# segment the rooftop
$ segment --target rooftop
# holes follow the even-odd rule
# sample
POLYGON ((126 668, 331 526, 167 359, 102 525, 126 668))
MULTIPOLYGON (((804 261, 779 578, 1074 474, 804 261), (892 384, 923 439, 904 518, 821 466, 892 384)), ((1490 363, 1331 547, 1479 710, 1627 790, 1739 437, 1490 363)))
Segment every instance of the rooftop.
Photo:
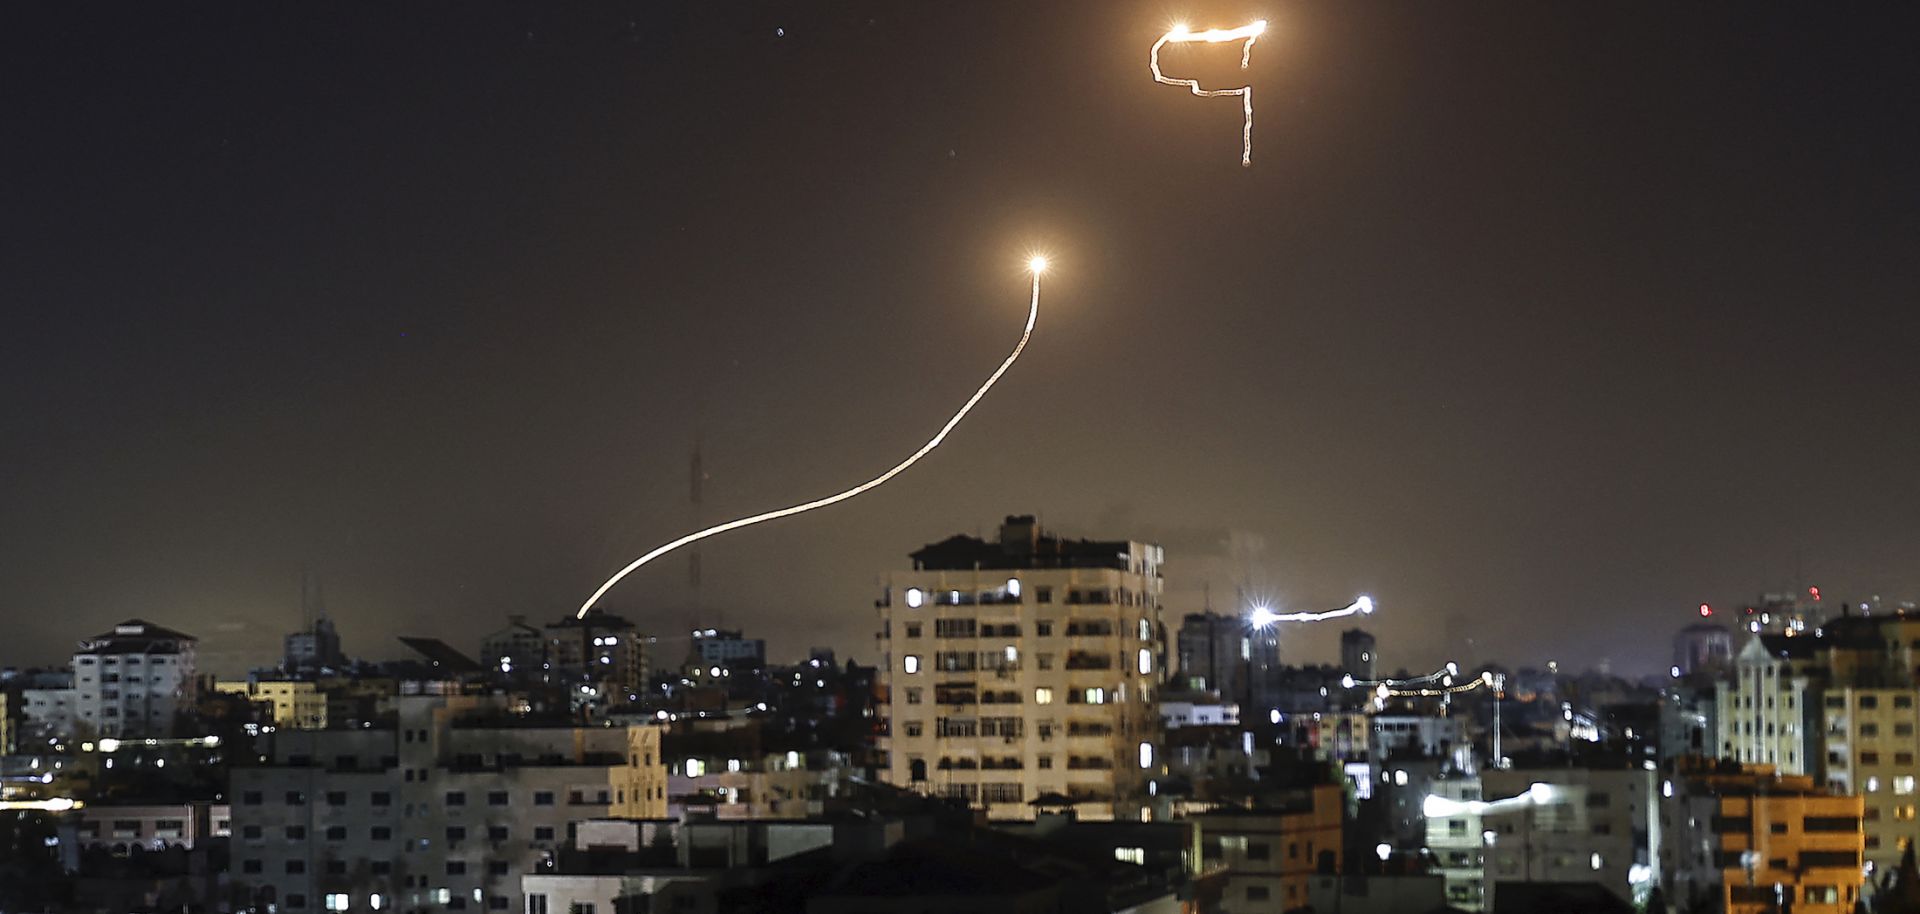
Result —
POLYGON ((996 541, 989 541, 975 536, 959 535, 926 546, 911 554, 916 570, 1009 570, 1059 568, 1109 568, 1131 571, 1131 541, 1067 540, 1045 532, 1032 515, 1007 516, 996 541))

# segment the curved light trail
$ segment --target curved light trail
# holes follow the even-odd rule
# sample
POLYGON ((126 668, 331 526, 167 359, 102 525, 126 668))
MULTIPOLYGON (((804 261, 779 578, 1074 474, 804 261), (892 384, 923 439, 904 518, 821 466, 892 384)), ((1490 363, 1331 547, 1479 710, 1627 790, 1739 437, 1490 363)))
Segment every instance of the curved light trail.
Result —
POLYGON ((628 575, 656 559, 679 548, 721 533, 822 508, 844 501, 885 483, 917 462, 938 446, 1016 361, 1029 341, 1037 319, 1041 275, 1046 271, 1049 262, 1042 255, 1029 259, 1028 268, 1032 275, 1032 291, 1029 313, 1022 335, 1010 354, 936 434, 911 455, 875 478, 838 493, 803 503, 726 522, 686 535, 656 548, 628 564, 599 587, 583 604, 576 614, 582 619, 606 593, 628 575))
POLYGON ((1534 782, 1527 792, 1517 796, 1491 801, 1461 801, 1433 794, 1426 795, 1422 804, 1422 814, 1429 818, 1444 818, 1462 815, 1480 815, 1503 812, 1531 805, 1548 805, 1564 801, 1562 791, 1552 785, 1542 782, 1534 782))
POLYGON ((1243 42, 1241 69, 1246 69, 1250 62, 1250 54, 1255 41, 1266 29, 1268 21, 1261 19, 1236 29, 1210 29, 1197 33, 1189 31, 1185 24, 1178 24, 1159 38, 1152 47, 1150 53, 1150 69, 1155 81, 1163 84, 1187 87, 1195 96, 1206 97, 1238 96, 1241 100, 1243 108, 1243 138, 1242 166, 1251 166, 1251 132, 1253 113, 1250 85, 1227 89, 1204 89, 1197 79, 1168 78, 1161 70, 1159 56, 1163 47, 1170 43, 1222 43, 1236 41, 1243 42))

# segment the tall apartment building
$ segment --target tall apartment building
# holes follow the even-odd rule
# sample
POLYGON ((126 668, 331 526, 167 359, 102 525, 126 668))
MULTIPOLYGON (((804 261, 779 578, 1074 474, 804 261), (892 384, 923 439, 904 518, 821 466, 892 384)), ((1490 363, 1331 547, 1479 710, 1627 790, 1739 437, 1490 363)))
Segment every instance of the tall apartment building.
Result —
POLYGON ((565 686, 576 696, 575 704, 618 705, 638 701, 646 690, 649 671, 646 639, 633 623, 620 616, 593 609, 583 618, 568 616, 544 627, 546 645, 542 662, 544 682, 565 686))
POLYGON ((277 731, 267 763, 234 768, 232 775, 232 879, 249 904, 260 910, 301 911, 523 911, 520 881, 567 841, 573 822, 599 817, 660 818, 666 812, 666 772, 660 758, 658 728, 543 725, 506 713, 507 700, 495 696, 407 695, 397 699, 395 716, 386 727, 314 731, 277 731))
POLYGON ((1359 680, 1373 680, 1379 678, 1376 674, 1378 662, 1375 637, 1362 629, 1354 628, 1342 632, 1340 642, 1341 665, 1344 672, 1359 680))
POLYGON ((77 726, 84 734, 125 738, 171 737, 176 714, 193 706, 196 696, 195 637, 134 618, 116 625, 113 630, 81 641, 73 659, 74 681, 73 714, 77 726))
POLYGON ((1836 795, 1817 788, 1812 776, 1778 775, 1771 767, 1697 761, 1679 766, 1661 786, 1662 882, 1669 904, 1680 910, 1716 910, 1731 914, 1789 910, 1806 914, 1846 914, 1855 910, 1863 887, 1862 859, 1866 835, 1862 827, 1863 801, 1859 796, 1836 795))
POLYGON ((1673 673, 1676 677, 1699 673, 1721 673, 1731 665, 1734 652, 1732 632, 1718 624, 1702 622, 1689 625, 1676 634, 1673 640, 1673 673))
POLYGON ((1820 759, 1819 693, 1823 673, 1817 638, 1805 636, 1759 635, 1751 638, 1734 659, 1732 673, 1717 692, 1718 756, 1744 764, 1769 765, 1784 774, 1818 774, 1820 759))
POLYGON ((1498 840, 1498 834, 1485 830, 1479 807, 1472 805, 1483 801, 1481 780, 1477 776, 1432 781, 1429 795, 1445 801, 1449 814, 1426 816, 1426 846, 1443 881, 1447 904, 1471 912, 1484 911, 1486 902, 1486 849, 1490 840, 1498 840))
POLYGON ((1000 819, 1031 819, 1038 799, 1053 807, 1071 806, 1082 819, 1144 818, 1150 809, 1148 783, 1163 767, 1156 695, 1164 675, 1165 639, 1161 616, 1161 548, 1139 542, 1066 540, 1043 531, 1032 517, 1009 517, 994 541, 959 535, 912 553, 913 570, 890 573, 878 606, 887 734, 881 738, 886 782, 925 793, 964 799, 1000 819))

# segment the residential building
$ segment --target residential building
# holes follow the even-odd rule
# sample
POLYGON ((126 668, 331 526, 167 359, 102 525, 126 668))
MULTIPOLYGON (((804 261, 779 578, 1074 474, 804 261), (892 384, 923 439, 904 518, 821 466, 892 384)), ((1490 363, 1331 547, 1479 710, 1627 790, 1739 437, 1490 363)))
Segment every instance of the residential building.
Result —
POLYGON ((633 623, 616 615, 592 608, 583 618, 569 616, 544 626, 545 651, 542 663, 546 683, 565 686, 578 705, 615 706, 639 701, 648 684, 649 662, 646 640, 633 623))
POLYGON ((1656 867, 1661 845, 1655 771, 1634 759, 1617 766, 1597 761, 1571 766, 1543 761, 1540 766, 1482 770, 1483 799, 1493 805, 1481 813, 1485 831, 1493 832, 1486 849, 1485 884, 1489 890, 1488 905, 1497 908, 1502 883, 1596 883, 1627 904, 1642 905, 1659 875, 1656 867))
POLYGON ((411 694, 396 699, 395 714, 384 726, 320 731, 275 731, 265 763, 234 768, 230 794, 233 804, 232 878, 251 904, 276 904, 282 911, 403 909, 524 911, 519 882, 567 839, 571 822, 598 817, 660 818, 666 810, 666 776, 656 727, 582 727, 509 713, 509 701, 499 696, 411 694))
POLYGON ((1822 673, 1817 638, 1807 636, 1759 635, 1751 638, 1734 659, 1732 673, 1717 694, 1718 755, 1745 764, 1771 765, 1784 774, 1818 774, 1821 759, 1819 701, 1822 673))
POLYGON ((73 657, 74 683, 73 713, 80 734, 130 738, 170 737, 176 714, 193 706, 196 695, 195 654, 196 638, 137 618, 117 624, 113 630, 81 641, 73 657))
POLYGON ((1916 775, 1920 775, 1916 759, 1920 751, 1920 736, 1915 733, 1920 714, 1916 709, 1917 692, 1913 687, 1875 688, 1842 686, 1829 689, 1823 696, 1826 786, 1836 794, 1855 794, 1863 802, 1864 832, 1863 848, 1867 858, 1881 868, 1892 868, 1905 842, 1920 838, 1920 791, 1916 791, 1916 775))
POLYGON ((264 680, 250 678, 246 680, 217 680, 213 687, 216 692, 242 695, 255 703, 268 706, 275 726, 290 729, 325 729, 328 725, 328 697, 317 682, 301 680, 264 680))
POLYGON ((1181 689, 1217 692, 1224 698, 1250 708, 1269 709, 1280 708, 1279 679, 1283 671, 1279 661, 1278 633, 1274 625, 1255 630, 1244 616, 1219 614, 1209 611, 1184 615, 1176 637, 1177 654, 1180 667, 1177 674, 1181 689))
POLYGON ((480 663, 486 670, 512 677, 531 677, 532 681, 540 681, 546 657, 547 638, 541 629, 527 623, 525 615, 509 615, 507 627, 482 637, 480 663))
POLYGON ((996 818, 1032 819, 1037 799, 1073 806, 1084 819, 1139 818, 1149 813, 1148 783, 1161 770, 1160 725, 1155 703, 1164 672, 1165 638, 1161 617, 1161 548, 1139 542, 1066 540, 1042 530, 1032 517, 1009 517, 994 542, 959 535, 912 553, 913 570, 889 573, 878 607, 886 734, 881 739, 885 782, 920 792, 965 800, 996 818))
POLYGON ((1311 878, 1317 873, 1341 873, 1344 802, 1342 787, 1334 783, 1291 790, 1277 802, 1248 809, 1222 808, 1190 816, 1201 829, 1203 861, 1206 866, 1224 865, 1228 877, 1221 904, 1222 914, 1276 914, 1308 905, 1311 878))
POLYGON ((1865 838, 1862 797, 1833 794, 1816 786, 1811 776, 1778 774, 1770 767, 1696 760, 1682 760, 1662 785, 1660 870, 1668 903, 1680 910, 1716 910, 1729 914, 1751 914, 1787 910, 1803 914, 1851 914, 1862 897, 1865 838))
POLYGON ((1426 815, 1426 844, 1437 871, 1443 880, 1446 903, 1466 911, 1483 911, 1486 904, 1486 846, 1498 836, 1485 829, 1479 807, 1472 805, 1483 801, 1482 786, 1478 776, 1433 781, 1429 794, 1445 802, 1441 806, 1448 814, 1426 815))

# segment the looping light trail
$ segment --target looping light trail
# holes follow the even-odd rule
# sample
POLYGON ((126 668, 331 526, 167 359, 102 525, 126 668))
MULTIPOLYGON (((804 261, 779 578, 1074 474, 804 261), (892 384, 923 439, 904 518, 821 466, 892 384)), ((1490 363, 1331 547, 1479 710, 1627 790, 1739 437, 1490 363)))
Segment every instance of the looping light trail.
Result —
POLYGON ((1267 21, 1262 19, 1236 29, 1210 29, 1200 32, 1190 32, 1185 24, 1178 24, 1159 38, 1152 47, 1150 53, 1150 69, 1155 81, 1163 84, 1187 87, 1195 96, 1204 97, 1238 96, 1241 100, 1243 108, 1243 138, 1242 166, 1251 166, 1251 132, 1253 113, 1250 85, 1227 89, 1204 89, 1197 80, 1167 77, 1162 71, 1159 59, 1160 52, 1167 44, 1243 42, 1241 65, 1243 70, 1249 67, 1251 50, 1258 37, 1266 31, 1267 21))
POLYGON ((1041 276, 1050 265, 1044 256, 1033 256, 1027 265, 1032 275, 1032 289, 1029 313, 1022 335, 1010 354, 936 434, 912 454, 877 477, 838 493, 782 509, 762 513, 716 525, 684 536, 653 549, 627 565, 600 586, 583 604, 576 614, 582 619, 606 593, 628 575, 656 559, 679 548, 721 533, 822 508, 844 501, 881 485, 913 465, 938 446, 1016 361, 1029 341, 1036 323, 1041 276))

